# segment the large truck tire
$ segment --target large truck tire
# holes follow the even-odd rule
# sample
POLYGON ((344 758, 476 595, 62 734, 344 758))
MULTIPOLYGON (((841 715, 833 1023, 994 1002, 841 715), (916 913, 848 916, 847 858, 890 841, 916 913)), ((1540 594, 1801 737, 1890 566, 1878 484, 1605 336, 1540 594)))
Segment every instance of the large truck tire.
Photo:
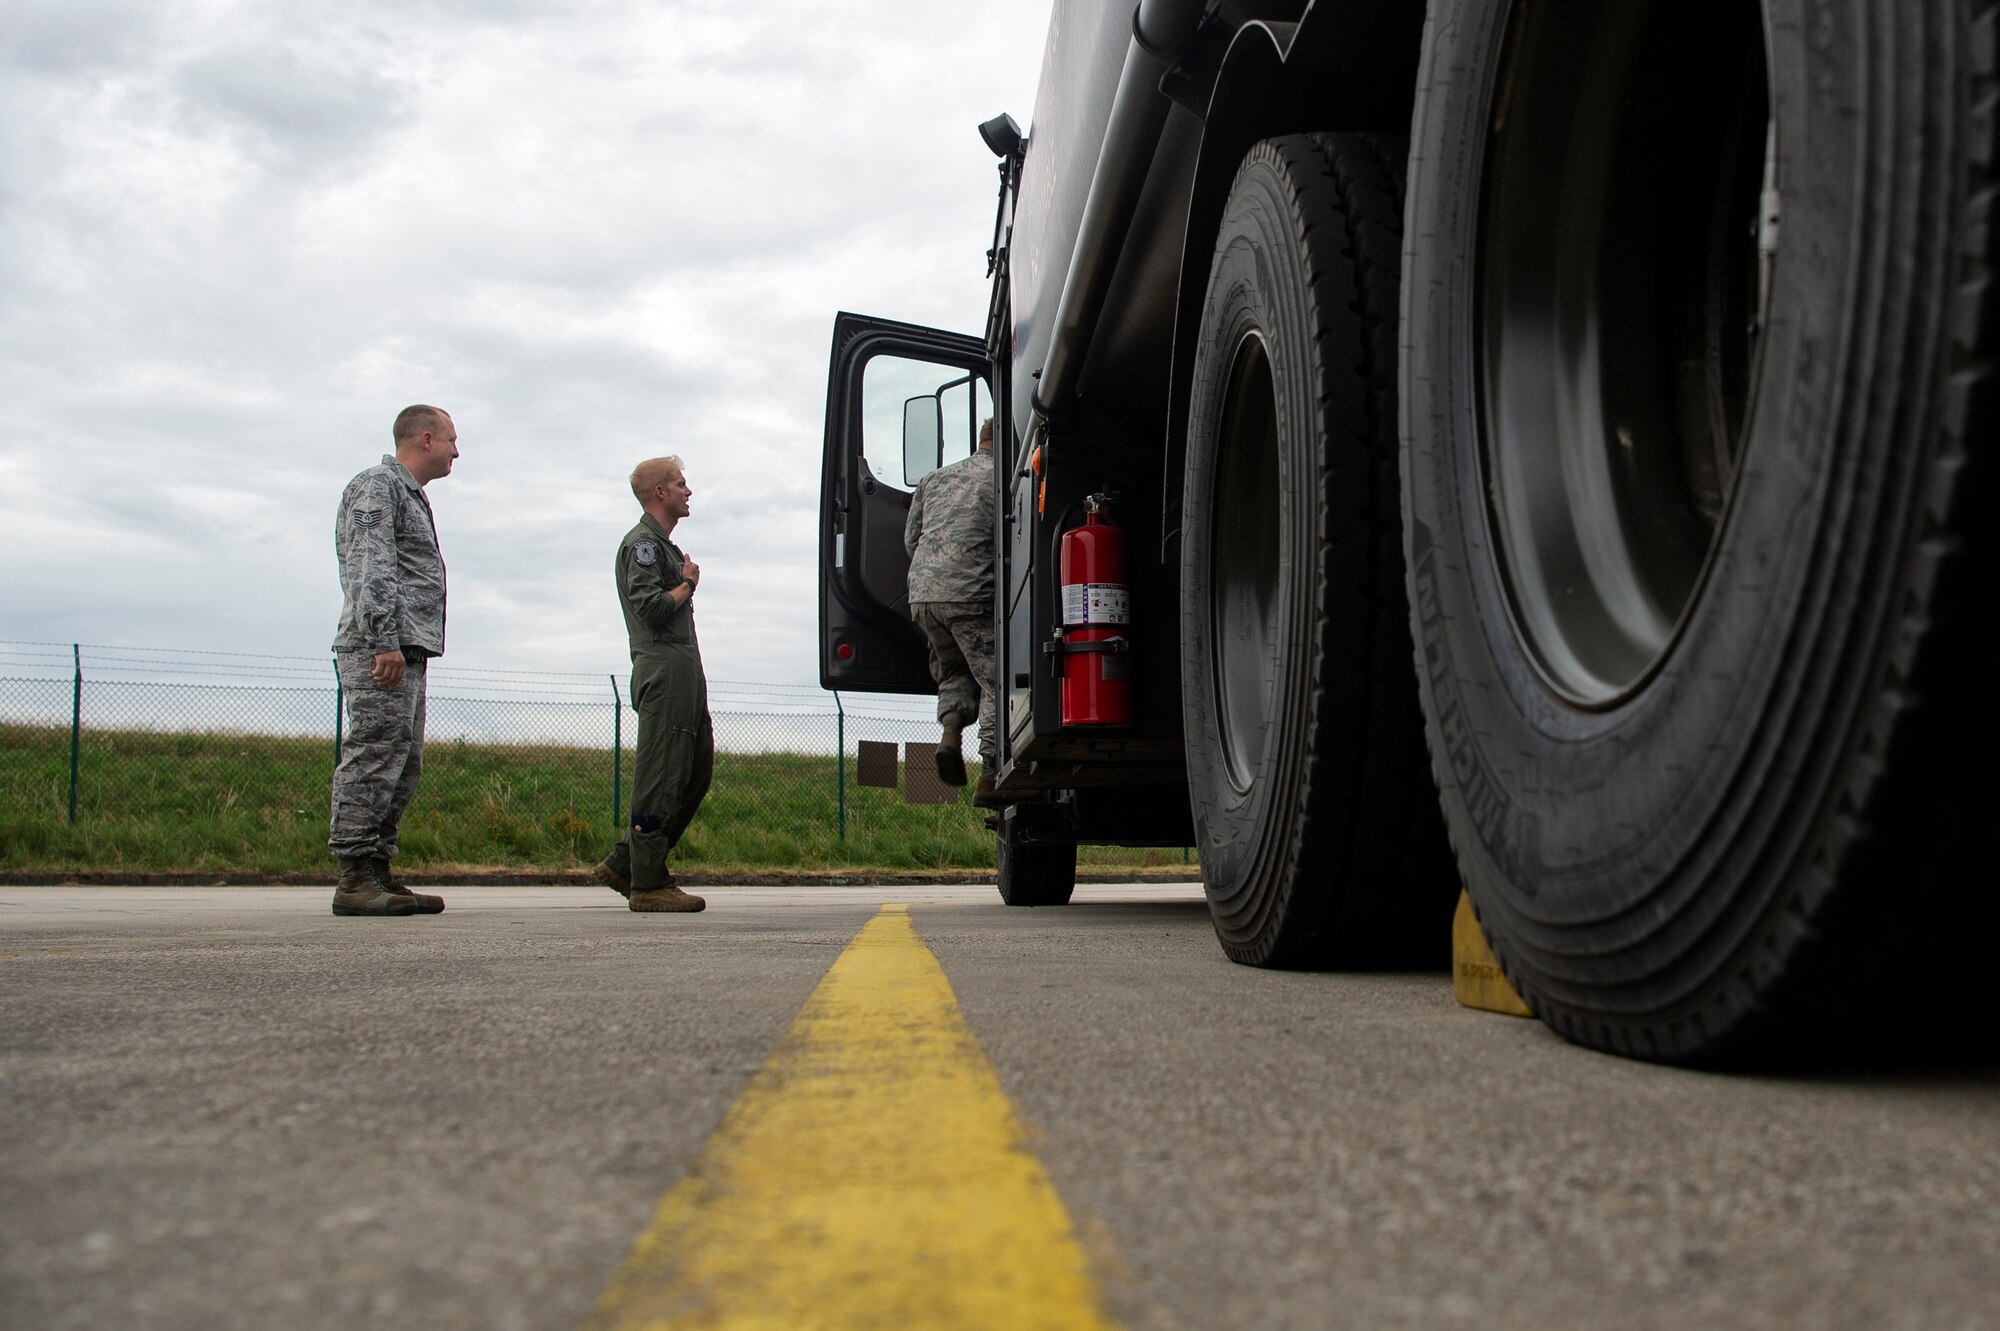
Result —
POLYGON ((2000 307, 1993 289, 1996 5, 1965 0, 1768 0, 1431 0, 1413 132, 1402 395, 1408 576, 1418 675, 1444 811, 1475 910, 1506 976, 1541 1019, 1573 1042, 1651 1060, 1723 1065, 1848 1055, 1876 1033, 1912 1040, 1951 1025, 1949 986, 1982 974, 1971 951, 1992 941, 1995 649, 1975 624, 1990 609, 2000 307))
POLYGON ((1025 841, 1018 820, 1002 814, 996 833, 996 847, 998 890, 1004 905, 1025 907, 1063 905, 1070 901, 1075 885, 1077 847, 1073 844, 1042 844, 1025 841))
POLYGON ((1395 400, 1400 247, 1406 144, 1395 138, 1317 133, 1258 143, 1239 167, 1220 227, 1195 355, 1184 495, 1182 693, 1191 802, 1212 920, 1226 954, 1244 964, 1287 967, 1444 965, 1458 888, 1425 754, 1404 601, 1395 400))

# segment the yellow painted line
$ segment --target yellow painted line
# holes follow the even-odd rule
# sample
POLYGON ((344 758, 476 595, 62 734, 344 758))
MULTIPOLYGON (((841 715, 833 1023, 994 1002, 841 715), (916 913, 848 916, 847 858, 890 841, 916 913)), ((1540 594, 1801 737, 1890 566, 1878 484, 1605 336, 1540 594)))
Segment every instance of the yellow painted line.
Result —
POLYGON ((1052 1331, 1112 1327, 1064 1206, 1024 1140, 1022 1128, 963 1017, 944 972, 912 928, 907 905, 887 905, 862 928, 813 992, 785 1036, 636 1244, 587 1325, 594 1330, 775 1328, 907 1329, 1046 1328, 1052 1331))

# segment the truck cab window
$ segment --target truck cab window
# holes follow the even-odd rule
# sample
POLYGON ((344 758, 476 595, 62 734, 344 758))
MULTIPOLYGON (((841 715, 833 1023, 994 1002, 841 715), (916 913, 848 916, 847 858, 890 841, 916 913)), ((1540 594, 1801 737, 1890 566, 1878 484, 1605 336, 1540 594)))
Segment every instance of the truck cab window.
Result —
POLYGON ((863 458, 876 481, 909 491, 930 471, 967 457, 974 449, 980 424, 992 414, 992 398, 983 377, 958 366, 882 353, 868 360, 863 373, 863 458))

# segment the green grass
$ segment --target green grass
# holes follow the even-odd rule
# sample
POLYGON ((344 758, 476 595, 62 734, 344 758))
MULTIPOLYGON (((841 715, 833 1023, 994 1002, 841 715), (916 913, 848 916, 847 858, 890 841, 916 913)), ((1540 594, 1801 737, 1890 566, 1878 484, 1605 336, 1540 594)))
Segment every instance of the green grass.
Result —
MULTIPOLYGON (((325 843, 333 752, 330 738, 92 730, 81 735, 77 821, 69 823, 69 733, 66 729, 0 725, 0 871, 325 873, 331 865, 325 843)), ((897 790, 857 787, 849 758, 843 840, 834 760, 807 754, 720 754, 713 789, 675 855, 677 864, 713 872, 754 871, 850 872, 992 869, 993 838, 967 797, 949 805, 908 805, 897 790)), ((612 845, 612 755, 606 750, 537 745, 472 744, 447 740, 426 744, 423 782, 401 831, 402 865, 412 869, 566 870, 589 867, 612 845)), ((1106 869, 1182 867, 1182 851, 1085 847, 1079 863, 1106 869)), ((628 792, 633 759, 628 750, 622 762, 628 792)))

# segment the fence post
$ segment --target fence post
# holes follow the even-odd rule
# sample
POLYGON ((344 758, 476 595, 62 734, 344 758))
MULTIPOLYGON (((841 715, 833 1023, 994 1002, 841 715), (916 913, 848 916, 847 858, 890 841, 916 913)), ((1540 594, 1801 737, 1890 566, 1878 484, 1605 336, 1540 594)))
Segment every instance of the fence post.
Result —
POLYGON ((621 806, 622 800, 622 704, 614 672, 609 676, 614 702, 614 782, 612 796, 612 826, 615 831, 622 828, 621 806))
POLYGON ((82 679, 80 660, 80 644, 73 644, 74 677, 69 791, 68 796, 68 822, 72 825, 76 823, 77 811, 80 747, 80 720, 82 679))
POLYGON ((839 840, 845 840, 845 759, 844 736, 844 711, 838 690, 833 692, 837 715, 837 750, 836 755, 839 840))
POLYGON ((336 770, 340 764, 342 751, 344 704, 343 687, 338 668, 337 654, 332 662, 336 678, 335 711, 333 731, 333 762, 336 770))

